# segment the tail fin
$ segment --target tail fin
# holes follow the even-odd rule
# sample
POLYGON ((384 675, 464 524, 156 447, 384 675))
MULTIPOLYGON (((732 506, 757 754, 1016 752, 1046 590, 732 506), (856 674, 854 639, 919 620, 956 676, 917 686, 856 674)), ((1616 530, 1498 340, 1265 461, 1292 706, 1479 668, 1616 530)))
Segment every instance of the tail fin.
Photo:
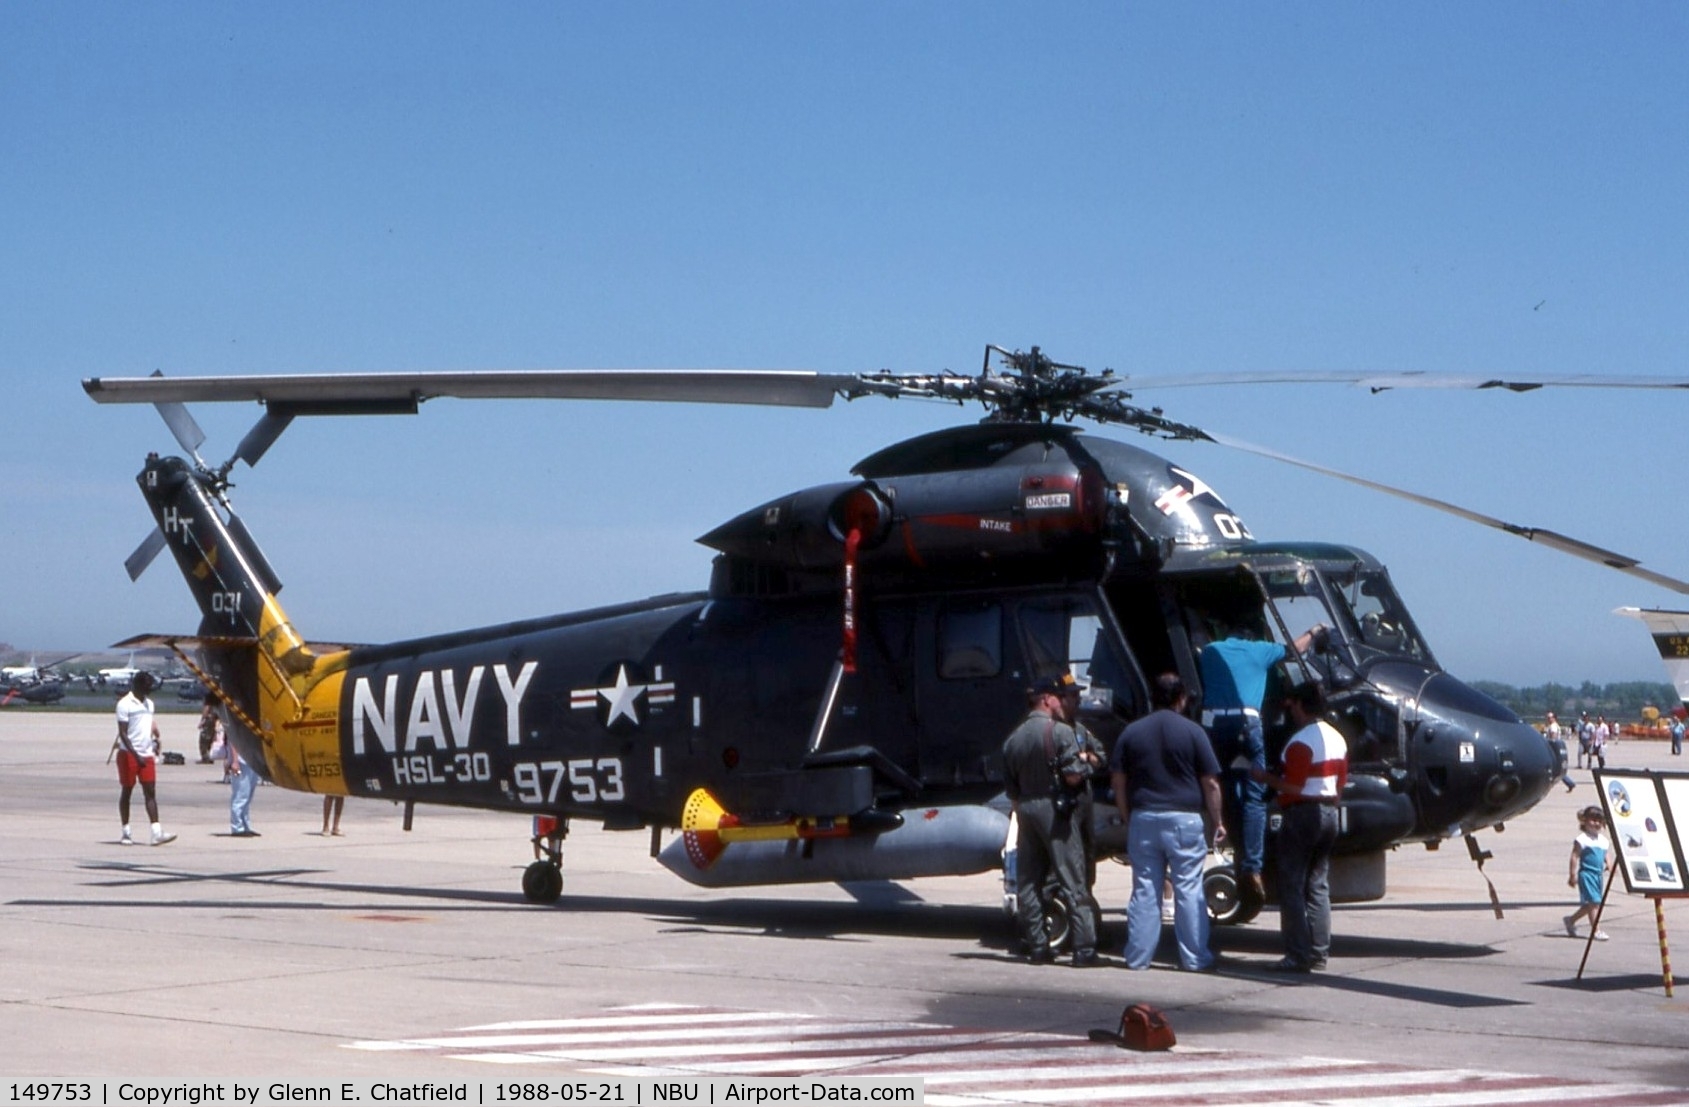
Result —
POLYGON ((1639 619, 1645 623, 1655 643, 1668 674, 1684 704, 1689 706, 1689 612, 1683 612, 1627 607, 1616 609, 1615 613, 1639 619))
POLYGON ((339 691, 347 656, 345 651, 318 656, 299 635, 276 600, 279 581, 241 521, 230 510, 214 477, 179 458, 150 455, 137 480, 163 536, 200 608, 199 655, 207 685, 228 705, 232 735, 273 780, 286 786, 313 791, 344 792, 338 741, 339 691))

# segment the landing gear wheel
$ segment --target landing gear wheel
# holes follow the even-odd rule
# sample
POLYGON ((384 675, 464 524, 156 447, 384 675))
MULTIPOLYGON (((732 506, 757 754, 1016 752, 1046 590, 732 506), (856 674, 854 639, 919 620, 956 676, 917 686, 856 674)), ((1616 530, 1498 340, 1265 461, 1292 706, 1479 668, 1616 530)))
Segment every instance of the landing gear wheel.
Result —
POLYGON ((1065 898, 1060 895, 1048 895, 1044 905, 1044 924, 1047 946, 1054 953, 1062 952, 1066 947, 1070 937, 1071 925, 1071 910, 1065 898))
POLYGON ((563 888, 563 878, 559 867, 549 861, 534 861, 525 869, 522 880, 523 893, 526 899, 535 904, 553 904, 560 898, 563 888))
POLYGON ((1259 909, 1259 905, 1246 918, 1242 892, 1236 871, 1228 864, 1207 869, 1203 877, 1203 892, 1207 908, 1213 922, 1220 925, 1236 925, 1248 921, 1259 909))

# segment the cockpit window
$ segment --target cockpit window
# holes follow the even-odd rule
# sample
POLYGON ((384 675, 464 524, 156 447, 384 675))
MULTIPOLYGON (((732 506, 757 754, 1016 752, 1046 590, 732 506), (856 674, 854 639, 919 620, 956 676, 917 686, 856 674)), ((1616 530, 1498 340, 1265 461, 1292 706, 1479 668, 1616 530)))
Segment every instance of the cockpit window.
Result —
POLYGON ((1278 616, 1272 627, 1274 638, 1289 650, 1296 638, 1318 625, 1332 626, 1338 621, 1331 611, 1316 573, 1310 566, 1299 566, 1291 569, 1270 570, 1259 574, 1268 599, 1278 616))
POLYGON ((1381 656, 1404 658, 1428 664, 1432 661, 1429 649, 1419 635, 1398 595, 1382 570, 1363 571, 1358 565, 1352 572, 1327 577, 1343 618, 1343 633, 1355 650, 1357 660, 1368 661, 1381 656))

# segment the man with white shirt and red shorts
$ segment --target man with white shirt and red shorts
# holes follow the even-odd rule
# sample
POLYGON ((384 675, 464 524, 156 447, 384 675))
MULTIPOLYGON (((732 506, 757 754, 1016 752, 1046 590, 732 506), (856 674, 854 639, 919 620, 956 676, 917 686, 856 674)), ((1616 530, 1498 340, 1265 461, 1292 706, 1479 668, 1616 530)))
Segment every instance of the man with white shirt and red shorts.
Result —
POLYGON ((154 705, 149 697, 157 682, 149 672, 139 672, 133 678, 129 692, 118 702, 116 710, 118 751, 116 757, 120 787, 119 810, 122 827, 121 845, 134 845, 130 823, 130 807, 132 791, 137 781, 142 788, 145 808, 151 825, 151 845, 162 845, 174 840, 176 835, 162 831, 155 793, 157 755, 159 751, 159 732, 154 719, 154 705))

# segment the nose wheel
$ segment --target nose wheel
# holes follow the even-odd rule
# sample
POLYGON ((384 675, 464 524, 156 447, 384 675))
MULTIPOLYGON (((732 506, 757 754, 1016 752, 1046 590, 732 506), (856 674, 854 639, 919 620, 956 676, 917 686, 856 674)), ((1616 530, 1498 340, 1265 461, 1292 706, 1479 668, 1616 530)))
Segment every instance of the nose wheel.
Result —
POLYGON ((1206 869, 1203 878, 1203 889, 1206 905, 1213 922, 1220 925, 1243 925, 1257 917, 1265 902, 1253 887, 1244 883, 1235 867, 1230 864, 1219 864, 1206 869))

